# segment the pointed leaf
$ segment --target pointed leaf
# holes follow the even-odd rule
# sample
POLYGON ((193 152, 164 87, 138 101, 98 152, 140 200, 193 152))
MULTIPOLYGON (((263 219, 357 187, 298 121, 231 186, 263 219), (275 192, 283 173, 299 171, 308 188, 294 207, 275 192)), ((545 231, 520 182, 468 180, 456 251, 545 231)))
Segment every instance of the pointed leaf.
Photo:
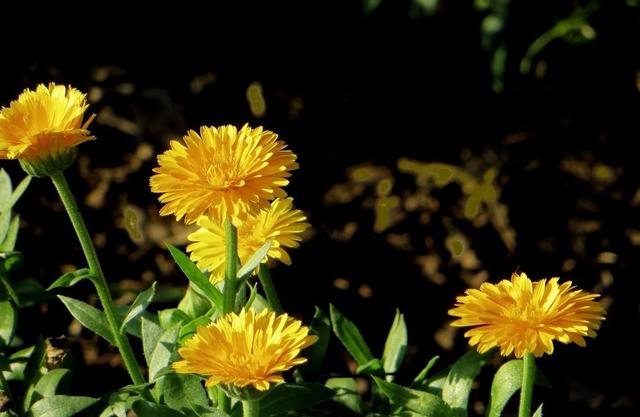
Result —
POLYGON ((190 319, 193 319, 201 316, 211 309, 212 303, 208 298, 194 289, 194 285, 192 283, 187 290, 184 296, 180 301, 178 305, 178 309, 185 313, 190 319))
POLYGON ((12 183, 10 178, 8 174, 4 169, 0 169, 0 213, 7 211, 12 207, 9 204, 12 193, 12 183))
POLYGON ((157 404, 143 400, 138 400, 133 403, 132 408, 138 417, 185 417, 184 414, 165 406, 157 404))
POLYGON ((60 394, 60 386, 64 386, 68 384, 70 375, 70 370, 61 368, 49 371, 40 378, 34 388, 27 393, 24 402, 24 410, 27 411, 33 403, 43 398, 50 397, 56 394, 60 394))
POLYGON ((200 269, 190 260, 188 256, 170 244, 166 244, 174 260, 189 280, 197 289, 214 303, 219 310, 222 310, 223 298, 222 293, 214 286, 200 269))
POLYGON ((2 301, 0 304, 0 347, 9 346, 13 337, 15 330, 17 321, 17 317, 15 308, 11 301, 2 301))
POLYGON ((425 392, 411 389, 389 382, 374 376, 373 379, 384 395, 388 397, 391 402, 399 406, 405 407, 409 410, 420 414, 426 417, 448 417, 452 416, 451 410, 440 398, 432 394, 425 392))
POLYGON ((449 406, 453 411, 453 415, 459 417, 466 417, 469 396, 474 381, 484 365, 495 353, 494 349, 484 354, 479 354, 474 350, 470 350, 454 363, 448 375, 442 391, 442 398, 449 406))
POLYGON ((11 218, 11 213, 10 209, 0 213, 0 242, 4 242, 6 236, 10 226, 11 218))
POLYGON ((355 324, 342 315, 340 311, 331 304, 330 305, 330 313, 333 330, 336 335, 350 354, 360 366, 364 365, 374 359, 374 358, 367 344, 355 324))
POLYGON ((160 371, 161 371, 169 366, 174 358, 175 352, 175 345, 178 332, 178 328, 174 327, 163 332, 151 354, 151 359, 149 365, 149 382, 155 381, 159 376, 160 371))
POLYGON ((539 408, 536 410, 532 417, 543 417, 543 404, 540 404, 539 408))
POLYGON ((309 347, 306 351, 307 363, 298 368, 301 376, 306 380, 314 380, 318 378, 320 374, 330 338, 331 330, 331 323, 329 318, 321 309, 316 306, 314 316, 310 325, 310 333, 318 336, 318 341, 309 347))
POLYGON ((386 378, 387 381, 393 381, 394 375, 393 375, 399 368, 403 361, 407 349, 408 335, 406 324, 403 316, 398 309, 396 310, 396 314, 390 330, 387 337, 384 349, 383 358, 383 364, 385 373, 387 373, 386 378))
POLYGON ((142 316, 141 323, 141 328, 143 347, 143 351, 147 366, 150 366, 153 352, 159 341, 164 331, 159 325, 152 321, 142 316))
POLYGON ((154 282, 151 287, 150 287, 139 294, 138 295, 132 304, 127 314, 122 322, 120 329, 121 333, 124 330, 127 324, 144 313, 146 309, 151 302, 155 294, 156 282, 154 282))
POLYGON ((242 267, 238 270, 237 274, 237 278, 243 279, 244 277, 253 273, 267 255, 273 243, 274 242, 270 239, 253 254, 242 267))
POLYGON ((31 411, 33 417, 71 417, 96 403, 96 399, 88 397, 74 396, 56 395, 44 398, 38 401, 32 406, 31 411))
POLYGON ((162 391, 165 404, 173 409, 180 411, 187 414, 191 411, 193 405, 207 406, 208 402, 207 395, 201 379, 194 375, 185 375, 172 373, 164 376, 162 391))
POLYGON ((190 321, 190 317, 184 312, 176 308, 160 310, 158 314, 160 326, 165 330, 175 326, 182 325, 190 321))
POLYGON ((11 220, 5 235, 4 240, 0 246, 0 252, 8 252, 14 250, 17 239, 18 232, 20 223, 20 219, 19 215, 15 215, 11 220))
POLYGON ((333 400, 345 406, 358 415, 363 415, 365 410, 364 402, 357 390, 357 384, 354 378, 329 378, 325 384, 327 387, 332 389, 336 392, 333 400))
POLYGON ((57 288, 63 288, 70 287, 74 285, 80 281, 84 279, 91 279, 92 275, 90 270, 86 268, 83 268, 78 270, 70 272, 65 273, 50 285, 47 289, 47 291, 57 288))
POLYGON ((102 337, 110 343, 115 346, 116 344, 105 316, 102 311, 84 302, 68 297, 58 295, 58 297, 65 305, 71 314, 85 327, 102 337))
MULTIPOLYGON (((523 361, 518 359, 514 359, 503 364, 496 373, 493 379, 490 398, 486 413, 486 417, 497 417, 501 416, 503 410, 513 395, 520 390, 522 382, 523 361)), ((548 386, 548 382, 540 370, 536 370, 535 385, 548 386)))
POLYGON ((430 359, 430 360, 420 373, 414 379, 411 385, 411 388, 416 388, 425 380, 428 375, 429 372, 435 364, 439 358, 439 356, 435 356, 430 359))
POLYGON ((289 411, 295 411, 308 408, 318 403, 329 399, 335 395, 334 391, 322 385, 313 383, 314 384, 281 384, 277 386, 267 394, 260 401, 260 417, 273 417, 282 415, 289 411))
POLYGON ((13 207, 25 191, 30 183, 32 177, 28 174, 18 185, 14 190, 11 195, 8 205, 9 208, 13 207))

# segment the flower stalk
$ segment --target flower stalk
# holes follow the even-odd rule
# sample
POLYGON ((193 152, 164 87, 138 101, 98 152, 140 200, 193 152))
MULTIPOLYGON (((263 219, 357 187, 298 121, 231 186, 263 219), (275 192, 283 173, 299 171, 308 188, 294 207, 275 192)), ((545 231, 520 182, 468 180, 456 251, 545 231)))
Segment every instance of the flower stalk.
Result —
POLYGON ((120 330, 120 321, 116 315, 114 303, 112 298, 94 246, 92 240, 70 188, 62 171, 55 171, 50 176, 58 192, 76 233, 91 272, 91 280, 95 287, 108 323, 127 370, 134 384, 141 385, 146 383, 128 339, 120 330))
POLYGON ((223 292, 223 315, 235 311, 235 306, 237 275, 238 258, 237 251, 237 230, 230 219, 228 217, 225 222, 226 244, 226 267, 225 282, 223 292))
POLYGON ((258 275, 259 279, 268 301, 270 308, 278 314, 283 313, 283 309, 280 301, 274 284, 269 270, 267 265, 261 263, 259 267, 258 275))
POLYGON ((258 417, 259 415, 259 400, 255 399, 253 400, 246 400, 242 401, 243 409, 243 417, 258 417))
POLYGON ((519 412, 518 417, 531 417, 532 401, 533 388, 535 377, 536 368, 535 367, 535 358, 533 354, 529 352, 526 352, 523 359, 523 369, 521 390, 520 395, 519 412))

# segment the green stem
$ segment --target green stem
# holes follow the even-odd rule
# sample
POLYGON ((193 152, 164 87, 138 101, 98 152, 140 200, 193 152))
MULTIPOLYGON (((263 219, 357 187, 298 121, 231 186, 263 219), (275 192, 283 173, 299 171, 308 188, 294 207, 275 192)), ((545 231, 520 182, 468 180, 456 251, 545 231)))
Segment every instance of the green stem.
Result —
POLYGON ((520 395, 519 412, 518 417, 531 417, 532 400, 533 388, 536 368, 535 367, 535 359, 533 353, 526 352, 523 359, 523 370, 522 383, 520 395))
POLYGON ((275 286, 271 277, 270 272, 266 264, 261 263, 259 267, 258 276, 263 289, 267 298, 268 303, 272 310, 278 314, 283 313, 283 309, 278 296, 275 286))
POLYGON ((218 389, 217 392, 217 398, 218 408, 225 413, 229 413, 231 409, 231 404, 230 399, 225 393, 222 389, 218 389))
POLYGON ((243 407, 243 417, 258 417, 259 415, 259 400, 244 400, 242 401, 243 407))
POLYGON ((223 313, 226 314, 235 311, 235 303, 236 293, 238 257, 237 250, 237 232, 236 228, 232 223, 230 219, 225 220, 226 244, 226 267, 225 282, 223 292, 223 313))
POLYGON ((134 384, 141 385, 146 383, 128 339, 120 330, 120 321, 116 315, 114 303, 109 290, 90 235, 63 172, 58 171, 51 174, 51 178, 58 192, 77 235, 92 275, 91 281, 93 282, 118 349, 134 384))

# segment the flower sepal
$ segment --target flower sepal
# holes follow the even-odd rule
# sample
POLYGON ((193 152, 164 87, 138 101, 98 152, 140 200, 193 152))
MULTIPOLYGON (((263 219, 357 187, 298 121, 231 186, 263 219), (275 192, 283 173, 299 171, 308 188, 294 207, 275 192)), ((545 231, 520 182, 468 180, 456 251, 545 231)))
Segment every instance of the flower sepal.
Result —
POLYGON ((240 387, 233 384, 219 384, 220 389, 228 396, 237 400, 242 401, 246 401, 257 400, 261 398, 272 390, 275 386, 275 384, 271 384, 270 388, 266 390, 261 391, 257 389, 251 384, 244 387, 240 387))
POLYGON ((51 154, 38 158, 30 160, 24 159, 19 159, 20 165, 27 174, 36 177, 47 177, 58 171, 64 171, 72 165, 77 155, 77 150, 74 146, 73 148, 68 148, 57 154, 51 154))

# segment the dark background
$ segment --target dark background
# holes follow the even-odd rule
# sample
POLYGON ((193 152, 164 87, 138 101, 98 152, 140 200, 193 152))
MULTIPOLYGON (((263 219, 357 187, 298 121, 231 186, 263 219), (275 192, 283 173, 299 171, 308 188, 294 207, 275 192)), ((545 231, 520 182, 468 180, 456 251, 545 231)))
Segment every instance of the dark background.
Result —
MULTIPOLYGON (((279 3, 272 7, 244 5, 237 10, 165 9, 146 15, 120 10, 79 27, 53 21, 54 31, 43 31, 33 48, 46 47, 41 57, 12 56, 0 67, 0 102, 6 106, 22 89, 51 81, 70 84, 90 94, 91 111, 99 115, 90 129, 99 139, 80 146, 81 156, 67 174, 94 236, 107 275, 120 302, 130 301, 133 293, 158 279, 166 301, 156 306, 167 309, 186 282, 169 260, 163 241, 184 244, 186 231, 171 219, 157 217, 158 202, 147 186, 156 153, 165 151, 168 141, 204 124, 252 124, 276 131, 298 155, 301 166, 288 189, 298 207, 306 211, 314 228, 301 248, 292 252, 293 267, 278 266, 272 271, 286 309, 308 321, 316 304, 326 310, 331 301, 360 326, 375 353, 380 353, 396 307, 406 315, 411 346, 399 380, 409 382, 432 355, 440 355, 441 368, 467 350, 464 338, 447 330, 447 312, 463 289, 488 279, 494 282, 519 269, 534 278, 561 276, 585 289, 601 292, 610 312, 598 336, 585 347, 563 346, 539 361, 554 387, 536 391, 549 415, 611 416, 638 415, 639 366, 634 336, 640 326, 638 268, 640 178, 635 144, 640 137, 640 20, 635 1, 444 1, 385 1, 377 2, 331 2, 307 6, 279 3), (400 157, 451 164, 479 179, 488 168, 497 169, 495 185, 510 228, 517 237, 511 250, 487 218, 492 209, 485 205, 475 220, 460 214, 466 198, 459 184, 422 188, 396 166, 400 157), (357 182, 350 167, 357 165, 394 181, 393 192, 404 204, 415 194, 429 195, 437 204, 421 212, 403 210, 403 219, 382 230, 374 230, 376 197, 375 182, 357 182), (265 115, 252 114, 245 92, 253 82, 262 85, 265 115), (530 71, 519 70, 529 47, 542 36, 550 41, 533 57, 530 71), (453 255, 447 243, 454 236, 463 236, 466 256, 453 255), (127 209, 138 214, 137 232, 128 233, 122 218, 127 209), (338 185, 349 191, 339 204, 327 194, 338 185), (432 268, 423 266, 427 255, 432 268)), ((24 221, 18 245, 28 260, 25 272, 47 284, 67 270, 84 266, 80 250, 51 183, 36 179, 17 207, 24 221)), ((80 372, 76 382, 78 393, 100 395, 128 381, 115 351, 79 329, 58 301, 51 300, 31 309, 19 324, 24 337, 69 335, 80 372)), ((325 368, 328 375, 349 373, 349 361, 335 342, 325 368)), ((482 376, 470 408, 481 412, 493 369, 482 376)), ((69 290, 69 294, 96 302, 87 285, 69 290)), ((16 162, 1 163, 15 179, 22 175, 16 162)))

